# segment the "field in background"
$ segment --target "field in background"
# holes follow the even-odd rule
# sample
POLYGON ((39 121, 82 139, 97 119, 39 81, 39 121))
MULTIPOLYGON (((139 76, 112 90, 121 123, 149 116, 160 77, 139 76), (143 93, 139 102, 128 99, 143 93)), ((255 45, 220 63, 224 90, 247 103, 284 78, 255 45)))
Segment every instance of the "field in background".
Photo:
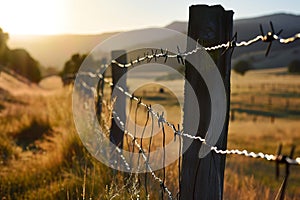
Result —
MULTIPOLYGON (((283 144, 283 149, 285 154, 289 154, 292 144, 296 145, 296 150, 295 155, 299 156, 300 152, 298 145, 300 141, 300 136, 299 132, 300 126, 299 120, 300 116, 300 81, 299 76, 288 74, 286 68, 251 71, 244 76, 242 76, 232 73, 231 110, 231 120, 229 128, 228 147, 230 149, 234 148, 245 149, 256 152, 262 152, 270 154, 276 154, 279 144, 283 144)), ((251 196, 259 191, 265 193, 266 197, 273 199, 283 179, 285 172, 285 168, 281 166, 281 176, 276 181, 275 170, 275 164, 270 162, 258 159, 252 159, 239 156, 227 156, 226 177, 229 181, 225 181, 225 191, 227 188, 243 186, 241 181, 243 175, 250 182, 255 184, 251 186, 246 181, 244 187, 249 188, 242 192, 251 196)), ((288 195, 297 199, 300 197, 300 168, 296 166, 291 168, 291 174, 288 185, 288 195)), ((238 198, 241 192, 237 193, 229 193, 229 199, 238 198)), ((252 199, 262 199, 263 195, 259 198, 252 199)))
MULTIPOLYGON (((5 197, 9 199, 56 199, 109 199, 128 199, 137 197, 138 187, 142 198, 145 192, 142 182, 138 183, 135 176, 125 176, 124 181, 121 173, 113 176, 114 172, 91 157, 82 145, 76 133, 72 116, 71 103, 72 88, 61 88, 61 83, 56 79, 49 79, 41 83, 41 87, 29 86, 19 83, 17 87, 3 84, 12 79, 12 77, 0 75, 1 86, 0 126, 0 198, 5 197)), ((296 145, 296 156, 300 156, 300 130, 300 81, 299 76, 288 75, 284 69, 269 70, 251 71, 244 76, 232 74, 231 119, 228 140, 228 148, 246 149, 254 152, 276 153, 279 143, 284 144, 283 152, 288 153, 292 144, 296 145)), ((275 180, 275 164, 261 159, 252 159, 234 155, 228 155, 225 175, 224 199, 274 199, 284 174, 284 169, 282 166, 280 180, 275 180)), ((167 119, 175 123, 181 119, 177 116, 178 104, 168 90, 159 94, 159 87, 147 87, 136 92, 136 96, 143 96, 146 102, 163 105, 168 114, 167 119)), ((296 166, 291 168, 291 175, 288 184, 288 199, 300 199, 300 168, 296 166)), ((166 185, 176 194, 178 186, 176 162, 166 169, 167 176, 166 185)), ((149 175, 148 180, 151 199, 159 199, 159 186, 149 175)), ((172 141, 173 135, 171 131, 167 129, 168 141, 172 141)), ((142 125, 146 114, 139 117, 138 123, 142 125)), ((157 175, 161 176, 163 172, 159 171, 157 175)), ((132 120, 135 112, 131 112, 132 120)))

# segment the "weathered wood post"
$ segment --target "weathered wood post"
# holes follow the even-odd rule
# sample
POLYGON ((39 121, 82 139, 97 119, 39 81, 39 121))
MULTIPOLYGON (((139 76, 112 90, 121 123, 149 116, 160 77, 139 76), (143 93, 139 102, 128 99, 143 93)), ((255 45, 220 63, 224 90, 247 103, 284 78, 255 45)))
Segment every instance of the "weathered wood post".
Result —
MULTIPOLYGON (((188 200, 193 199, 197 200, 202 199, 209 200, 222 199, 223 195, 223 187, 225 163, 226 156, 211 152, 205 157, 200 159, 198 155, 201 144, 199 141, 193 141, 183 156, 182 167, 182 173, 181 192, 180 199, 188 200)), ((214 46, 221 43, 225 43, 231 40, 233 24, 233 12, 224 10, 221 6, 194 5, 189 8, 189 13, 188 36, 197 41, 203 46, 214 46)), ((190 83, 196 95, 199 102, 200 113, 201 117, 197 133, 197 136, 205 137, 210 121, 211 111, 210 107, 211 103, 208 89, 203 79, 196 69, 186 62, 186 69, 185 73, 186 79, 190 83)), ((230 92, 231 49, 222 55, 224 49, 208 52, 216 64, 223 79, 227 95, 227 109, 225 125, 216 146, 220 149, 227 149, 227 137, 229 118, 230 92)), ((184 111, 184 124, 193 119, 193 113, 188 113, 184 111)), ((195 103, 186 97, 184 105, 185 109, 187 105, 195 103)), ((187 44, 187 51, 194 49, 196 46, 187 44)), ((184 141, 183 147, 188 144, 184 141)), ((183 140, 190 140, 185 138, 183 140)))
MULTIPOLYGON (((98 118, 99 123, 101 119, 102 107, 103 96, 105 81, 104 83, 105 72, 103 72, 102 76, 104 77, 98 81, 97 88, 97 93, 96 110, 96 114, 98 118)), ((103 58, 100 63, 102 64, 106 64, 107 62, 108 61, 104 58, 103 58)))
MULTIPOLYGON (((112 81, 114 85, 112 88, 112 97, 110 98, 114 99, 115 97, 114 108, 115 112, 116 112, 123 122, 126 123, 125 118, 126 120, 126 99, 125 95, 121 93, 118 89, 114 89, 116 84, 126 90, 126 76, 127 68, 121 68, 116 64, 112 64, 111 68, 112 72, 112 81), (123 78, 121 77, 124 76, 123 78)), ((123 143, 124 131, 118 125, 117 121, 113 118, 112 121, 110 135, 110 141, 117 146, 122 149, 123 147, 123 143)), ((120 63, 126 63, 127 61, 126 51, 124 50, 114 50, 116 51, 112 51, 111 55, 112 59, 113 59, 120 63)))

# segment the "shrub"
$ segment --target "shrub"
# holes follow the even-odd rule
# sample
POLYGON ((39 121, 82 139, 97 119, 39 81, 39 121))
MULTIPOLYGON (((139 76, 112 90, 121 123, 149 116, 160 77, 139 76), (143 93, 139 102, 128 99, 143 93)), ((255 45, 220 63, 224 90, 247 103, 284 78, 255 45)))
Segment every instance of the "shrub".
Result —
POLYGON ((288 66, 288 72, 291 73, 300 73, 300 61, 298 60, 293 60, 288 66))
POLYGON ((25 77, 31 81, 37 83, 41 80, 41 73, 39 67, 39 63, 31 57, 31 56, 26 50, 22 49, 16 49, 10 51, 9 62, 8 67, 13 70, 19 74, 25 77))
POLYGON ((233 67, 233 70, 237 73, 243 75, 249 70, 251 69, 251 65, 249 61, 244 60, 240 60, 242 61, 238 61, 233 67))
POLYGON ((9 37, 8 34, 3 32, 1 28, 0 29, 0 64, 4 66, 8 66, 10 69, 14 71, 20 75, 25 77, 29 80, 33 82, 38 83, 41 79, 41 75, 39 63, 34 59, 32 57, 25 49, 18 49, 10 50, 8 46, 7 45, 7 41, 9 37))
POLYGON ((60 74, 64 85, 67 85, 73 82, 73 80, 80 67, 82 63, 86 57, 86 55, 81 55, 77 53, 78 54, 73 54, 70 59, 66 62, 62 71, 60 74))
POLYGON ((0 137, 0 165, 2 164, 6 164, 15 154, 17 152, 15 152, 13 143, 6 137, 8 136, 2 135, 0 137))

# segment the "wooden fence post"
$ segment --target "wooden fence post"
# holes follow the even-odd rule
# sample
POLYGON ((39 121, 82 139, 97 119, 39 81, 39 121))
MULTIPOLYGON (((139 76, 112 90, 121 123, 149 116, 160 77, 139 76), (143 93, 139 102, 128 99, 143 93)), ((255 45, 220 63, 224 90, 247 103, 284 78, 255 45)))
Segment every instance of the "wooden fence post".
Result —
MULTIPOLYGON (((182 178, 180 190, 180 199, 188 200, 193 199, 197 200, 202 199, 208 200, 223 199, 223 187, 225 163, 226 156, 211 152, 205 157, 200 159, 198 155, 201 144, 199 141, 193 141, 183 156, 182 167, 182 178)), ((233 15, 233 11, 226 11, 220 6, 195 5, 189 8, 189 13, 188 36, 197 41, 203 46, 213 46, 221 43, 225 43, 231 39, 232 35, 233 21, 232 19, 233 15)), ((187 61, 185 74, 186 78, 189 82, 196 94, 199 102, 200 113, 201 117, 197 133, 197 136, 205 137, 210 121, 211 112, 210 108, 211 104, 209 93, 206 85, 203 79, 197 71, 187 61)), ((220 149, 227 149, 227 137, 229 118, 230 92, 231 49, 222 55, 224 49, 209 52, 219 70, 224 82, 227 95, 227 108, 226 119, 224 127, 216 146, 220 149)), ((184 124, 193 119, 194 114, 185 112, 186 105, 193 104, 189 98, 185 97, 184 120, 184 124)), ((187 51, 196 48, 188 44, 187 51)), ((184 141, 183 146, 184 150, 187 144, 184 141)), ((190 140, 185 138, 183 140, 190 140)))
MULTIPOLYGON (((112 64, 111 68, 112 72, 112 81, 114 86, 112 88, 112 92, 115 91, 112 94, 112 99, 116 98, 116 100, 114 103, 114 109, 115 111, 124 123, 126 123, 126 99, 125 95, 121 93, 118 89, 114 89, 116 84, 126 90, 127 90, 126 81, 126 76, 127 68, 121 68, 115 64, 112 64), (122 79, 120 78, 124 76, 122 79)), ((117 121, 113 118, 112 121, 110 135, 110 141, 117 146, 122 149, 123 147, 123 143, 124 131, 118 125, 117 121)), ((122 63, 126 63, 127 61, 126 51, 124 50, 114 50, 116 51, 112 51, 111 56, 113 60, 114 58, 117 62, 122 63)))
MULTIPOLYGON (((99 80, 98 84, 97 85, 97 95, 96 110, 96 114, 98 118, 99 123, 101 120, 102 107, 103 95, 105 82, 104 81, 105 73, 104 71, 102 75, 103 77, 103 78, 99 80)), ((101 60, 101 64, 106 64, 107 62, 107 61, 105 58, 101 60)))

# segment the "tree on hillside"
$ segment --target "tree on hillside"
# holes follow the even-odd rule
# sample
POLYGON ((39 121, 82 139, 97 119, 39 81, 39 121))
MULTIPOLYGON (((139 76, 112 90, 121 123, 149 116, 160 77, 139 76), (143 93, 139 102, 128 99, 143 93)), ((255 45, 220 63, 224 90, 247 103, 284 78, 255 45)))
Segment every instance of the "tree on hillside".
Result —
POLYGON ((5 65, 7 64, 8 60, 9 49, 7 45, 7 41, 9 37, 7 33, 4 33, 2 29, 0 27, 0 64, 5 65))
POLYGON ((79 69, 82 63, 85 59, 88 56, 86 55, 81 55, 78 53, 74 54, 73 54, 70 59, 66 62, 62 71, 60 74, 64 85, 71 83, 79 69))
POLYGON ((300 60, 293 60, 288 66, 288 72, 291 73, 300 73, 300 60))
POLYGON ((237 73, 243 75, 249 70, 252 68, 251 63, 249 61, 243 60, 238 61, 233 67, 233 70, 237 73))
POLYGON ((26 77, 29 80, 33 82, 38 83, 41 79, 41 73, 39 67, 39 63, 33 59, 29 53, 26 50, 22 49, 18 49, 10 50, 7 45, 7 41, 9 37, 9 35, 8 34, 3 32, 1 28, 0 29, 0 64, 4 66, 6 66, 22 76, 26 77))
POLYGON ((27 51, 23 49, 14 49, 9 52, 9 58, 8 67, 16 72, 21 75, 25 77, 31 81, 37 83, 41 80, 41 73, 39 67, 39 63, 33 59, 27 51))

